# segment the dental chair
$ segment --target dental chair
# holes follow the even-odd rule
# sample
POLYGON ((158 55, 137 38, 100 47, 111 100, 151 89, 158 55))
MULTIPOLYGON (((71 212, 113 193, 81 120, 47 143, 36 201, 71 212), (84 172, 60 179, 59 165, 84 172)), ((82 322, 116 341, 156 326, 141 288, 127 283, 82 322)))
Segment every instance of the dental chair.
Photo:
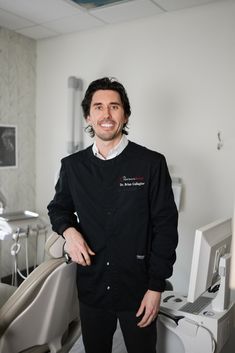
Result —
POLYGON ((46 242, 46 251, 51 257, 34 269, 18 288, 0 283, 0 353, 67 353, 81 334, 76 282, 76 264, 72 262, 67 264, 64 254, 64 238, 53 232, 46 242))

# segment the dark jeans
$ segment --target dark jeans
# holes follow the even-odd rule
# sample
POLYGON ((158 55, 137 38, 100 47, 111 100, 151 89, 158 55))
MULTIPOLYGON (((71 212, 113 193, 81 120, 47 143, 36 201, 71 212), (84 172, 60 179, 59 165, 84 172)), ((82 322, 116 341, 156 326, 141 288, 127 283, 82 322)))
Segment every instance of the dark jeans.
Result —
POLYGON ((113 336, 117 326, 117 321, 119 318, 120 325, 128 353, 156 353, 157 330, 156 325, 156 320, 151 324, 144 328, 140 328, 136 325, 141 318, 136 318, 136 312, 130 311, 115 312, 110 310, 92 308, 80 302, 80 311, 82 331, 83 341, 86 353, 112 353, 112 348, 113 336))

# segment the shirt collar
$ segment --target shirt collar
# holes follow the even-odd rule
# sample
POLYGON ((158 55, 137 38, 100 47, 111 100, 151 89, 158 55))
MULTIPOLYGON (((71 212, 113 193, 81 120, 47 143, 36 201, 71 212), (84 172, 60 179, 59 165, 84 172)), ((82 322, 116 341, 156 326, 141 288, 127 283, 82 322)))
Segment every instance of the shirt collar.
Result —
POLYGON ((96 142, 95 141, 92 147, 93 154, 98 158, 104 160, 108 160, 116 157, 125 149, 128 144, 129 141, 128 141, 127 137, 123 134, 121 139, 119 143, 112 149, 108 152, 108 154, 105 159, 101 154, 100 154, 96 144, 96 142))

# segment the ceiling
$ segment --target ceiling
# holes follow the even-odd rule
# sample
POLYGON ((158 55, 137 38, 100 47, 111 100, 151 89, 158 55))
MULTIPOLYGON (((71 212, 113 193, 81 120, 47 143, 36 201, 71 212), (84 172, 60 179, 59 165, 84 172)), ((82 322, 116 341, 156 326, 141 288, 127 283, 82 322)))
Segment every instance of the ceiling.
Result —
MULTIPOLYGON (((99 0, 91 0, 89 5, 83 6, 76 4, 80 0, 0 0, 0 26, 17 32, 26 36, 37 40, 74 32, 92 29, 102 26, 129 21, 168 12, 175 11, 195 6, 200 6, 205 4, 224 0, 128 0, 114 1, 113 4, 108 0, 102 2, 108 5, 99 6, 99 0)), ((81 0, 82 3, 87 1, 81 0)))

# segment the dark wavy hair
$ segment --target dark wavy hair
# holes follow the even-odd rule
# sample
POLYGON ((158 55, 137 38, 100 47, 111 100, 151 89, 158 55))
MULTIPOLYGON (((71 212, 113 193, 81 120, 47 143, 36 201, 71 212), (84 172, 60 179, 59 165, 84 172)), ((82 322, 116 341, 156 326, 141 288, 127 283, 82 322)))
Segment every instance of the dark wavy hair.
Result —
MULTIPOLYGON (((117 92, 120 96, 124 111, 127 121, 123 126, 122 133, 127 135, 128 133, 126 129, 129 127, 127 126, 129 117, 131 114, 131 110, 129 100, 125 89, 123 85, 119 82, 116 79, 107 77, 104 77, 91 82, 87 89, 83 100, 81 104, 83 111, 84 119, 85 117, 86 120, 90 113, 90 109, 92 98, 95 92, 99 90, 112 90, 117 92)), ((85 131, 89 133, 92 138, 95 134, 93 129, 92 126, 88 125, 85 129, 85 131)))

